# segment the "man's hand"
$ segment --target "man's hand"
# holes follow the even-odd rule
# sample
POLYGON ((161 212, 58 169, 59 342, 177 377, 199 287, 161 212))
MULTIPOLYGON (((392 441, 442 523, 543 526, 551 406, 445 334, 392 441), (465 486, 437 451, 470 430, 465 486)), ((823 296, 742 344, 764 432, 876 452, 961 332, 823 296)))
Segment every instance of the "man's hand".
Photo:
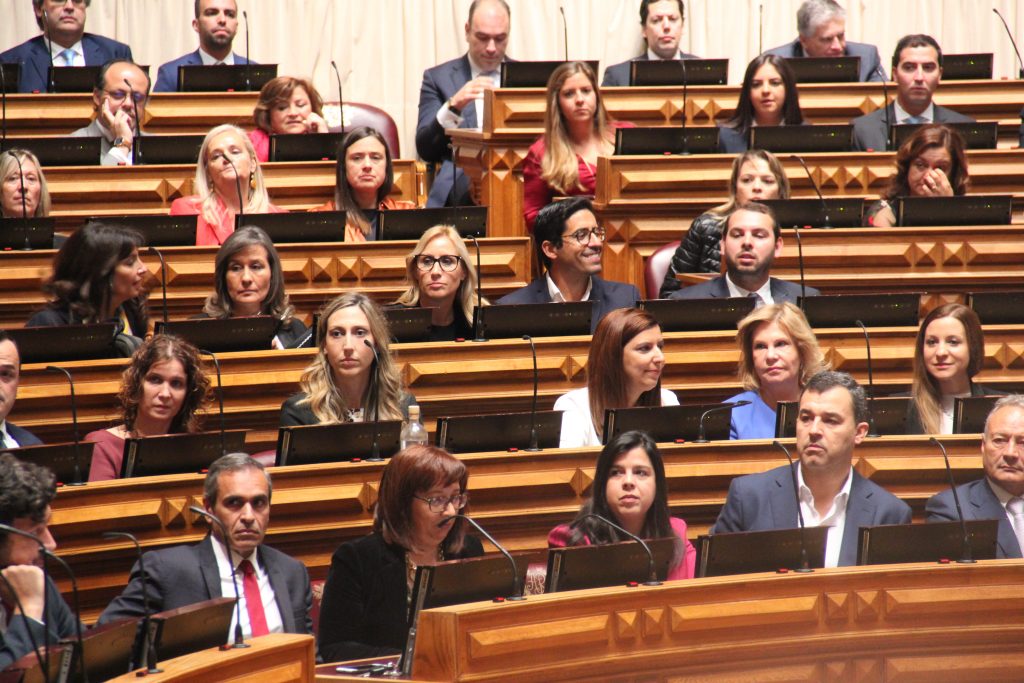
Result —
MULTIPOLYGON (((25 616, 42 622, 45 587, 43 569, 33 565, 11 565, 0 571, 7 580, 17 596, 18 600, 11 600, 16 606, 19 601, 25 616)), ((6 583, 0 583, 0 592, 7 596, 9 591, 6 583)))
POLYGON ((490 77, 484 76, 480 76, 468 82, 451 98, 451 103, 461 112, 469 103, 483 95, 484 91, 494 89, 494 82, 490 77))
POLYGON ((111 113, 106 97, 101 105, 100 112, 101 120, 105 127, 114 135, 115 139, 119 137, 129 144, 133 141, 134 133, 134 123, 129 115, 122 109, 117 109, 115 113, 111 113))

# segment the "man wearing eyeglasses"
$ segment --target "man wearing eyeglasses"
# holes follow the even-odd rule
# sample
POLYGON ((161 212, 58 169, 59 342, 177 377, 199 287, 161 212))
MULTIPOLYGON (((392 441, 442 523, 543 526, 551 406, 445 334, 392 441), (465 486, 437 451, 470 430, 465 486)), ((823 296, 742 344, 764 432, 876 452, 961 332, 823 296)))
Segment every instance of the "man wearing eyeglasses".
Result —
POLYGON ((118 60, 109 62, 101 68, 93 92, 93 99, 96 117, 90 124, 71 133, 71 137, 101 137, 101 154, 100 163, 105 166, 132 165, 135 139, 141 133, 141 121, 145 119, 145 113, 150 87, 150 81, 146 73, 134 62, 118 60))
POLYGON ((615 309, 633 307, 642 296, 634 285, 604 280, 598 276, 602 269, 602 257, 605 229, 599 226, 590 200, 584 197, 575 197, 562 201, 555 202, 543 208, 537 215, 533 233, 537 255, 547 271, 545 275, 500 299, 497 304, 517 304, 592 301, 591 333, 604 315, 615 309))

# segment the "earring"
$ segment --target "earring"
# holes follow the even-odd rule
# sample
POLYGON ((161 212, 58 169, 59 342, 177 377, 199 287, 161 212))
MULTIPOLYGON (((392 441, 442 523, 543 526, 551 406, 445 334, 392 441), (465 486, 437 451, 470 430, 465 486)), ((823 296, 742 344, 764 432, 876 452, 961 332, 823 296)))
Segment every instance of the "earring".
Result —
POLYGON ((249 185, 251 190, 256 190, 257 185, 256 182, 255 175, 254 173, 250 175, 249 185))

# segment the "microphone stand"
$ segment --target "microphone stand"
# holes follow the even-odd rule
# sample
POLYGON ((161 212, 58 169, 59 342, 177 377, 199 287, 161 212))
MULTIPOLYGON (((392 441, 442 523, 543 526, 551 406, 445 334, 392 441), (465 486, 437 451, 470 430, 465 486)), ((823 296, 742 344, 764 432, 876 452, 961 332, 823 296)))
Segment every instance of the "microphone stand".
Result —
POLYGON ((865 341, 867 357, 869 391, 868 390, 869 424, 869 432, 867 436, 870 438, 876 438, 880 436, 877 432, 873 416, 874 387, 873 382, 873 370, 869 335, 865 324, 860 320, 856 320, 855 323, 862 330, 865 341))
MULTIPOLYGON (((374 396, 374 426, 372 434, 371 455, 365 461, 372 462, 380 462, 385 459, 380 456, 379 433, 379 411, 377 390, 379 365, 379 357, 376 347, 368 339, 364 339, 364 344, 372 351, 375 361, 374 365, 373 382, 371 390, 367 392, 367 400, 371 394, 374 396)), ((368 408, 365 404, 363 408, 364 414, 364 422, 369 412, 368 408)), ((363 402, 369 404, 369 400, 363 402)))
POLYGON ((506 548, 499 543, 480 525, 472 518, 463 514, 458 513, 444 518, 437 524, 438 528, 442 527, 446 523, 454 519, 462 519, 468 522, 501 552, 508 560, 512 568, 513 584, 513 595, 507 597, 506 600, 511 601, 521 601, 526 600, 522 586, 519 579, 518 569, 514 559, 506 548))
POLYGON ((782 450, 789 462, 789 466, 797 508, 800 532, 800 548, 801 556, 800 567, 794 571, 800 573, 811 573, 814 571, 810 566, 807 552, 805 523, 802 511, 798 485, 794 461, 788 449, 779 441, 773 440, 772 445, 782 450))
POLYGON ((564 61, 569 62, 568 40, 567 21, 564 8, 560 3, 559 10, 561 15, 563 26, 564 55, 564 61))
POLYGON ((145 569, 143 552, 136 536, 128 532, 109 531, 101 534, 104 539, 124 538, 129 540, 135 545, 142 581, 143 619, 142 623, 143 635, 143 654, 145 658, 146 668, 145 674, 154 674, 164 672, 158 666, 158 658, 150 627, 151 619, 151 610, 148 595, 148 575, 145 569))
POLYGON ((939 448, 943 457, 948 480, 950 484, 957 514, 961 529, 962 539, 962 545, 961 556, 956 562, 963 564, 972 564, 977 562, 973 558, 969 537, 956 488, 948 456, 946 449, 940 440, 935 437, 930 437, 928 440, 939 448))
POLYGON ((482 283, 481 252, 479 244, 475 235, 469 235, 472 241, 475 249, 477 278, 476 297, 476 308, 474 312, 474 342, 487 342, 488 340, 483 332, 482 309, 482 283))
POLYGON ((800 280, 801 297, 800 298, 800 309, 804 311, 806 296, 804 261, 802 247, 802 240, 798 226, 794 225, 793 227, 798 249, 798 261, 800 280))
POLYGON ((2 115, 0 115, 0 120, 2 127, 0 130, 0 152, 3 152, 6 143, 7 127, 6 121, 7 117, 7 94, 6 75, 2 63, 0 63, 0 96, 2 96, 2 115))
POLYGON ((817 195, 821 204, 823 213, 823 220, 822 229, 831 229, 832 227, 829 214, 828 207, 819 188, 817 183, 815 182, 809 169, 801 156, 797 154, 791 154, 790 158, 797 160, 800 164, 817 195))
POLYGON ((339 92, 339 108, 341 129, 340 132, 343 136, 345 132, 344 109, 344 104, 342 84, 342 80, 340 77, 340 73, 334 60, 331 60, 330 64, 335 74, 339 92))
POLYGON ((231 571, 236 600, 236 622, 234 632, 234 642, 230 645, 222 645, 221 650, 249 648, 251 646, 244 642, 241 621, 241 607, 240 596, 231 543, 226 526, 222 521, 211 513, 193 504, 189 510, 206 518, 220 529, 224 544, 228 551, 228 561, 231 571))
POLYGON ((232 167, 235 178, 236 190, 239 206, 238 215, 236 220, 239 228, 241 227, 241 223, 244 218, 244 204, 242 195, 241 182, 237 168, 225 152, 223 155, 223 159, 232 167))
POLYGON ((573 522, 569 527, 574 528, 587 519, 592 518, 596 519, 618 531, 641 545, 648 557, 648 580, 640 583, 646 586, 658 586, 663 584, 657 577, 653 553, 646 541, 599 514, 594 513, 590 513, 573 522))
POLYGON ((993 12, 999 17, 1004 27, 1013 47, 1019 63, 1020 67, 1017 78, 1024 79, 1024 60, 1021 59, 1021 54, 1015 41, 1012 32, 1009 28, 1005 19, 999 11, 995 8, 993 8, 993 12))
POLYGON ((49 25, 48 16, 44 10, 40 16, 42 20, 44 36, 47 42, 47 48, 49 63, 49 67, 47 88, 47 92, 52 93, 56 92, 55 84, 54 65, 52 49, 52 38, 49 25))
POLYGON ((162 314, 164 326, 168 323, 167 279, 167 269, 165 260, 160 250, 154 246, 150 246, 147 250, 157 256, 161 265, 161 273, 162 303, 162 314))
POLYGON ((220 434, 221 456, 226 455, 225 438, 225 420, 222 379, 221 375, 221 371, 218 358, 214 353, 207 350, 199 349, 199 353, 210 357, 214 362, 217 377, 220 421, 220 434))
POLYGON ((141 122, 139 115, 138 104, 135 97, 135 92, 127 78, 123 80, 129 91, 132 102, 135 121, 133 145, 132 149, 133 155, 133 164, 142 164, 142 151, 141 153, 139 139, 141 136, 141 122))
POLYGON ((73 473, 74 481, 69 484, 71 486, 85 486, 82 476, 82 471, 80 459, 80 439, 77 412, 77 404, 74 384, 71 373, 66 369, 59 366, 49 365, 44 369, 48 372, 59 373, 64 374, 69 384, 71 405, 73 422, 74 446, 74 469, 73 473))
POLYGON ((538 452, 542 450, 538 444, 538 436, 536 426, 537 398, 538 398, 538 372, 536 350, 534 341, 530 335, 525 335, 521 338, 529 342, 531 348, 533 364, 533 392, 531 412, 530 445, 525 450, 529 452, 538 452))
POLYGON ((249 25, 247 13, 244 9, 242 12, 245 24, 245 49, 246 53, 245 57, 246 61, 245 75, 246 83, 246 91, 252 91, 251 74, 251 65, 249 47, 249 25))
POLYGON ((687 129, 688 80, 686 64, 684 59, 679 60, 681 68, 683 80, 683 94, 681 126, 681 149, 679 153, 680 156, 688 156, 692 153, 688 149, 687 129))
POLYGON ((699 423, 698 437, 692 443, 704 444, 709 442, 706 437, 705 426, 705 420, 711 413, 718 412, 727 409, 748 405, 752 402, 745 400, 741 400, 733 402, 724 402, 703 412, 700 418, 699 423))
POLYGON ((893 130, 889 108, 889 103, 888 88, 886 75, 879 64, 874 70, 881 76, 881 84, 883 89, 884 109, 883 107, 886 129, 886 148, 895 146, 893 130))

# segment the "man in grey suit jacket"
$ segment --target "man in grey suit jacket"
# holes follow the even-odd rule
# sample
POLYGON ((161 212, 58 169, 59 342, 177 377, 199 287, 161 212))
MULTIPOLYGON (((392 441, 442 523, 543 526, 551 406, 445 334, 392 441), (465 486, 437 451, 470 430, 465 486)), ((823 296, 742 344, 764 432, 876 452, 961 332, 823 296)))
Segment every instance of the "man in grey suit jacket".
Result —
POLYGON ((909 124, 974 122, 972 118, 933 103, 933 95, 941 80, 942 53, 939 44, 930 36, 922 34, 913 34, 902 37, 893 53, 893 73, 897 86, 896 100, 884 108, 853 119, 853 146, 855 150, 864 151, 871 150, 882 151, 890 148, 888 131, 890 127, 899 124, 909 124))
POLYGON ((862 526, 910 523, 912 515, 908 505, 851 469, 854 447, 861 443, 868 431, 868 409, 864 391, 849 374, 825 370, 811 377, 801 394, 796 430, 796 448, 799 459, 794 471, 787 465, 762 473, 737 477, 731 482, 725 505, 712 529, 712 533, 798 528, 801 515, 806 526, 828 526, 825 567, 856 565, 859 530, 862 526), (802 503, 798 506, 794 478, 802 503))
POLYGON ((204 485, 204 507, 225 525, 231 542, 230 558, 219 525, 213 523, 211 534, 197 545, 175 547, 149 552, 144 556, 145 578, 138 563, 132 569, 127 587, 102 613, 98 622, 105 623, 123 617, 143 616, 143 590, 147 592, 152 612, 164 611, 219 597, 234 597, 233 572, 237 575, 243 633, 246 638, 266 632, 312 634, 310 582, 306 568, 301 562, 262 544, 269 520, 272 486, 269 474, 260 463, 246 454, 236 453, 221 457, 210 466, 204 485), (259 591, 263 606, 250 605, 242 586, 254 579, 259 591), (261 617, 267 627, 262 629, 261 617))
MULTIPOLYGON (((1024 510, 1018 510, 1019 517, 1014 518, 1014 509, 1024 504, 1024 453, 1021 448, 1024 443, 1024 395, 1016 394, 1000 398, 993 407, 986 420, 981 449, 985 477, 956 487, 957 496, 965 520, 998 519, 997 558, 1021 558, 1024 535, 1024 510)), ((927 521, 959 521, 952 490, 945 490, 930 498, 926 505, 927 521)))
POLYGON ((601 87, 630 86, 631 61, 697 59, 696 55, 680 51, 679 45, 685 19, 683 0, 641 0, 640 11, 641 32, 647 49, 645 53, 631 60, 610 66, 606 69, 601 87))
POLYGON ((238 28, 238 14, 236 0, 195 0, 195 17, 191 24, 199 38, 199 49, 163 64, 159 68, 156 82, 153 88, 153 92, 174 92, 178 90, 178 67, 223 64, 231 65, 248 63, 246 59, 232 52, 232 44, 238 28))
POLYGON ((426 206, 435 207, 447 205, 455 184, 454 201, 459 205, 470 203, 468 180, 461 171, 457 172, 452 163, 448 137, 444 131, 455 128, 479 128, 482 123, 484 92, 500 85, 500 63, 504 61, 510 27, 510 12, 506 0, 475 0, 471 3, 465 30, 468 50, 465 55, 426 70, 422 82, 419 102, 416 141, 417 152, 423 160, 437 164, 426 206))
POLYGON ((93 90, 93 100, 96 117, 90 124, 71 133, 70 137, 100 137, 101 151, 100 164, 106 166, 132 165, 136 133, 141 133, 141 124, 144 119, 151 81, 146 72, 132 62, 119 60, 109 62, 102 67, 93 90))
MULTIPOLYGON (((737 297, 756 298, 756 306, 785 302, 796 304, 803 291, 800 285, 769 277, 774 258, 781 254, 783 245, 780 227, 769 206, 756 202, 752 202, 732 210, 723 225, 722 236, 722 253, 726 266, 726 274, 695 285, 684 287, 672 293, 668 298, 677 299, 726 298, 737 297)), ((821 292, 813 287, 805 287, 807 296, 817 296, 821 292)))
POLYGON ((805 0, 798 9, 797 16, 798 38, 792 42, 766 51, 766 53, 786 58, 805 57, 833 57, 854 56, 860 58, 859 73, 859 81, 883 81, 886 77, 884 70, 881 66, 879 52, 875 45, 846 41, 845 32, 845 10, 833 0, 805 0))

